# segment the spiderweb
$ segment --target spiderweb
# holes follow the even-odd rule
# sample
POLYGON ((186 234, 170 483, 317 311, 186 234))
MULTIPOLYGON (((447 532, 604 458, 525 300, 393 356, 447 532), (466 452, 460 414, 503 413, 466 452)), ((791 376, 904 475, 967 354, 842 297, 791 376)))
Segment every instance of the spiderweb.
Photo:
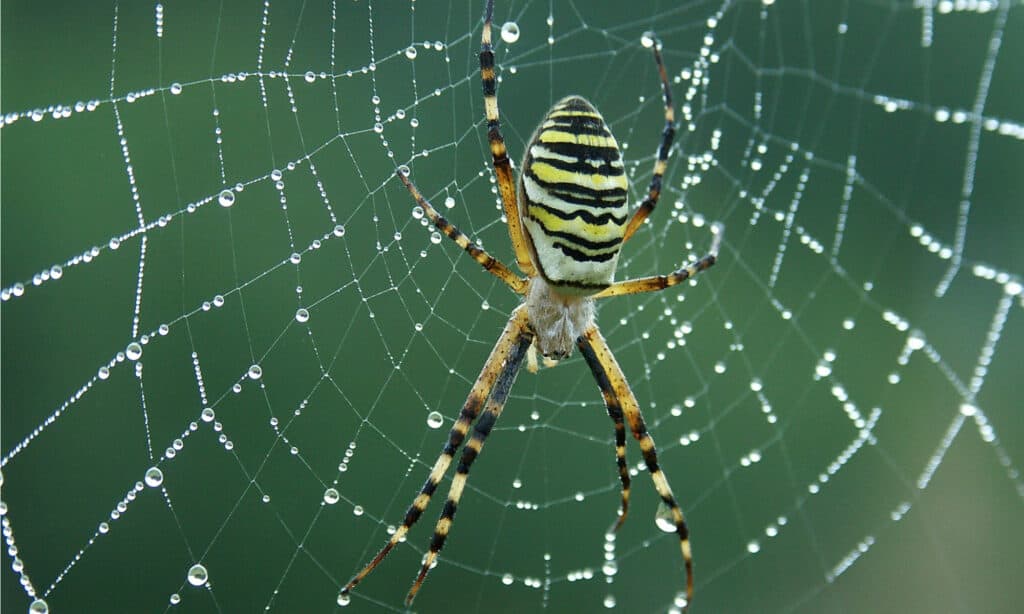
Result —
MULTIPOLYGON (((3 3, 2 9, 2 523, 8 564, 2 573, 2 609, 247 611, 337 608, 339 589, 385 540, 417 491, 516 298, 416 215, 393 171, 406 164, 419 187, 459 227, 508 263, 512 257, 490 168, 477 67, 482 1, 3 3)), ((499 93, 505 137, 515 157, 552 101, 577 92, 600 108, 624 148, 635 202, 648 182, 662 122, 656 70, 642 35, 657 31, 672 80, 680 126, 659 208, 623 252, 619 279, 669 271, 709 250, 714 223, 722 226, 720 263, 683 289, 605 301, 597 316, 645 411, 662 463, 691 525, 696 567, 695 611, 1011 611, 1024 535, 1019 366, 1024 359, 1020 236, 1024 125, 1021 97, 1024 9, 1018 0, 778 2, 497 2, 499 93)), ((633 443, 634 491, 630 519, 610 536, 619 498, 610 424, 586 365, 577 357, 521 378, 473 474, 448 545, 415 604, 417 610, 678 611, 684 579, 676 539, 659 528, 657 500, 633 443)), ((442 504, 435 502, 411 536, 351 597, 348 610, 399 610, 442 504)))

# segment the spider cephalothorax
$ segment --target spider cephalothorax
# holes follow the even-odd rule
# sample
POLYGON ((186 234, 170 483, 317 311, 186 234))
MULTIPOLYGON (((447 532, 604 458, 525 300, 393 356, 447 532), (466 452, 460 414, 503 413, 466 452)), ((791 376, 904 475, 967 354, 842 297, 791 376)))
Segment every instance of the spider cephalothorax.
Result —
POLYGON ((626 423, 640 445, 641 453, 658 495, 671 511, 685 565, 687 601, 693 596, 692 560, 687 525, 657 459, 655 448, 636 399, 610 349, 594 321, 594 300, 608 297, 661 290, 686 280, 716 263, 718 227, 710 255, 669 274, 615 282, 614 277, 619 251, 656 206, 674 133, 671 91, 657 43, 653 46, 665 104, 665 125, 648 191, 639 206, 630 214, 627 203, 628 186, 619 147, 600 114, 588 101, 575 95, 561 99, 546 114, 527 147, 517 188, 500 128, 491 33, 493 0, 486 2, 480 59, 489 141, 496 176, 516 260, 525 277, 520 276, 472 242, 433 208, 401 170, 398 176, 435 226, 524 299, 512 314, 478 376, 438 458, 402 522, 379 553, 341 590, 344 596, 368 575, 403 538, 423 513, 462 443, 466 443, 429 549, 405 602, 410 605, 445 543, 472 466, 503 409, 511 387, 528 352, 535 348, 549 358, 564 358, 576 345, 594 376, 615 427, 615 452, 622 488, 621 506, 616 528, 627 518, 631 479, 625 460, 626 423))

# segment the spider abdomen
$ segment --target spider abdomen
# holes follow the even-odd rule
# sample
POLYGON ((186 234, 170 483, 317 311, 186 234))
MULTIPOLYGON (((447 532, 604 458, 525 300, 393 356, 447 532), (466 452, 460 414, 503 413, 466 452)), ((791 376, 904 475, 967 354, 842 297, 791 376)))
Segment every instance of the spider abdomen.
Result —
POLYGON ((570 96, 556 103, 541 122, 526 150, 519 181, 520 213, 539 273, 559 291, 568 294, 594 294, 612 283, 628 218, 627 197, 627 181, 619 147, 600 114, 589 102, 579 96, 570 96))

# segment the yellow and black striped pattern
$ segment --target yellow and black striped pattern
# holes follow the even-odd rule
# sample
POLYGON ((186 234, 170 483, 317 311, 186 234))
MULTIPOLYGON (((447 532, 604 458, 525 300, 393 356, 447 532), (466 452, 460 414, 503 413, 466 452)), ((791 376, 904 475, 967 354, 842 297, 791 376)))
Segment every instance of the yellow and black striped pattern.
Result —
POLYGON ((522 362, 532 348, 568 355, 574 340, 594 376, 614 426, 616 462, 622 487, 617 529, 627 517, 630 499, 630 475, 625 453, 627 427, 637 441, 656 492, 671 512, 685 567, 687 605, 693 598, 693 564, 687 524, 659 462, 653 439, 648 432, 637 400, 593 318, 593 301, 607 297, 659 291, 681 283, 715 264, 720 237, 717 233, 709 255, 669 274, 612 282, 621 245, 637 232, 658 204, 674 136, 674 117, 669 81, 657 42, 653 48, 664 100, 664 127, 647 192, 634 212, 627 211, 627 181, 619 147, 600 114, 585 99, 575 96, 562 99, 548 112, 529 143, 517 186, 501 132, 492 34, 493 0, 486 0, 479 58, 489 145, 512 246, 523 277, 478 246, 435 209, 400 169, 397 175, 432 223, 487 271, 525 298, 516 308, 477 377, 439 455, 401 523, 374 558, 343 587, 339 597, 345 597, 400 543, 425 511, 461 446, 462 453, 422 566, 405 599, 409 607, 447 540, 472 467, 503 409, 522 362), (578 300, 567 300, 568 293, 578 295, 578 300), (546 283, 535 284, 538 273, 546 283))
POLYGON ((609 286, 612 282, 623 237, 628 220, 627 195, 628 184, 618 144, 599 113, 589 102, 579 96, 569 96, 555 104, 540 124, 527 149, 521 172, 519 189, 521 214, 526 232, 532 245, 535 264, 544 278, 564 292, 582 294, 593 294, 609 286))

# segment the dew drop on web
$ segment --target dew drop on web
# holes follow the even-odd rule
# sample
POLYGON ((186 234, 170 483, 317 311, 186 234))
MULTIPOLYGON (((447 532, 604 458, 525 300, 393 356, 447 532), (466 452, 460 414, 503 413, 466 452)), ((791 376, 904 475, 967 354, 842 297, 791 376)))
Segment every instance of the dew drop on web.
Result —
POLYGON ((430 428, 435 429, 440 428, 443 424, 443 417, 441 413, 437 411, 431 411, 427 417, 427 424, 430 428))
POLYGON ((520 32, 518 24, 510 21, 503 24, 501 28, 501 37, 504 42, 511 44, 517 42, 520 36, 520 32))
POLYGON ((144 477, 146 485, 150 487, 159 487, 163 482, 164 476, 161 470, 157 467, 150 467, 146 472, 144 477))
POLYGON ((195 564, 188 570, 187 579, 189 583, 194 586, 203 586, 208 580, 208 573, 206 568, 200 564, 195 564))

